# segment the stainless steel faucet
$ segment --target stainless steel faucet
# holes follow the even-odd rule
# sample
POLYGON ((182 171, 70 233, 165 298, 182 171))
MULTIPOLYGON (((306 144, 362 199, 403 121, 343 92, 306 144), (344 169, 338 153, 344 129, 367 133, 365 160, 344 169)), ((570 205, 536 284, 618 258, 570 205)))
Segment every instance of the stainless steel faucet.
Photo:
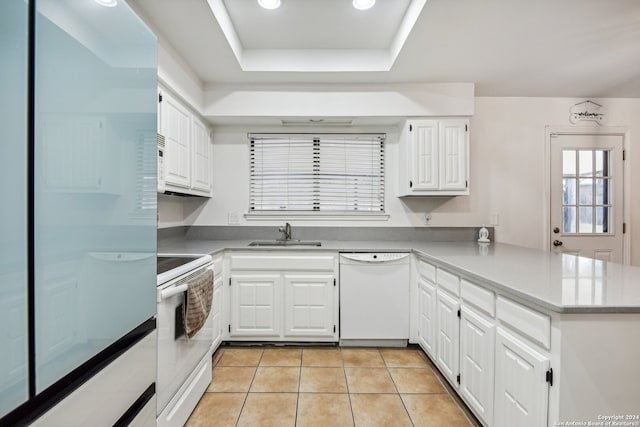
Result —
POLYGON ((284 235, 284 240, 288 241, 291 240, 292 234, 292 230, 291 225, 287 222, 284 227, 279 227, 279 232, 283 233, 284 235))

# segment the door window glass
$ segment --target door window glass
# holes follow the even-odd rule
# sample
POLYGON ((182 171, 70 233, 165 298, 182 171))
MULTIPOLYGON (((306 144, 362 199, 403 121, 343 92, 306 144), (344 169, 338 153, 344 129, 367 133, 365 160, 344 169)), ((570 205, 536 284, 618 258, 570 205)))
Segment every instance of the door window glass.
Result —
POLYGON ((610 165, 610 151, 601 149, 589 150, 569 150, 563 150, 563 189, 562 200, 563 222, 562 233, 599 234, 611 233, 610 222, 612 207, 610 165))

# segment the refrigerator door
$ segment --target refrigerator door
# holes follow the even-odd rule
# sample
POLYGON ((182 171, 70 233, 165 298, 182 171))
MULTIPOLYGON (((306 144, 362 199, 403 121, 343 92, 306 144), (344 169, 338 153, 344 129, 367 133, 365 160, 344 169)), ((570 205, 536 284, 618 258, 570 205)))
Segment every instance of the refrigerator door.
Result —
POLYGON ((28 399, 28 367, 27 278, 27 165, 28 45, 28 1, 0 1, 0 68, 2 75, 0 82, 0 129, 2 136, 0 147, 0 179, 6 186, 0 211, 0 417, 28 399))
POLYGON ((34 205, 35 239, 34 243, 36 392, 42 391, 156 314, 156 132, 157 50, 155 37, 123 1, 110 8, 93 1, 61 0, 40 0, 36 3, 35 44, 35 201, 34 205))

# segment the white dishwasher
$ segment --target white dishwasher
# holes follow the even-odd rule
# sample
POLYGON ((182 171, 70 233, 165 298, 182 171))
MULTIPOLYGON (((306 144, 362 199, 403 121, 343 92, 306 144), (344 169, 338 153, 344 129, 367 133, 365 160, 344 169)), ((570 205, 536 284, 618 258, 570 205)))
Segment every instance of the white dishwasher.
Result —
POLYGON ((410 253, 382 253, 340 253, 340 345, 347 346, 406 346, 409 338, 409 307, 410 253))

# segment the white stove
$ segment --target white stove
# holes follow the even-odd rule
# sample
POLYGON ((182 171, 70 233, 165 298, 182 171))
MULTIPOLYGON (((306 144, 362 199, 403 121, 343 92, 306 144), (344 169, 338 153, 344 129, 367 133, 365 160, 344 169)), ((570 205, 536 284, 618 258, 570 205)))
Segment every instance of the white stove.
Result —
POLYGON ((212 259, 210 255, 196 255, 174 254, 157 254, 157 285, 159 286, 175 278, 207 264, 211 263, 212 259))
POLYGON ((211 362, 214 335, 213 328, 213 316, 209 316, 201 330, 188 340, 182 327, 182 316, 185 293, 191 280, 213 268, 211 255, 158 254, 157 267, 157 319, 158 341, 157 390, 157 426, 183 426, 210 382, 212 369, 211 362))

